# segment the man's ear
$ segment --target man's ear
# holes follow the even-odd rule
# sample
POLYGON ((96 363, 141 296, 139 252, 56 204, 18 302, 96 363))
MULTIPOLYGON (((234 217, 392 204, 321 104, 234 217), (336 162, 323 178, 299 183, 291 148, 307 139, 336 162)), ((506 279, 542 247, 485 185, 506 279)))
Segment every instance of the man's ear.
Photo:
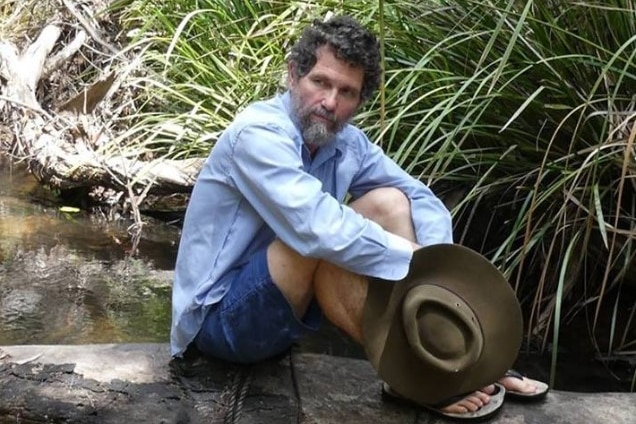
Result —
POLYGON ((289 87, 293 86, 297 79, 296 76, 296 71, 297 65, 294 61, 289 61, 287 65, 288 74, 287 75, 287 82, 289 87))

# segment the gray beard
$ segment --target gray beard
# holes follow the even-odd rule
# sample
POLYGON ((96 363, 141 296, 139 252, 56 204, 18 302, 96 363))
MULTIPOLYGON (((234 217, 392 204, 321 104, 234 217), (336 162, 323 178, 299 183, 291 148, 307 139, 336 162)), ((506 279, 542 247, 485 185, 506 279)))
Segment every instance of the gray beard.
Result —
POLYGON ((321 147, 328 144, 334 140, 336 134, 328 130, 325 124, 319 123, 310 123, 302 122, 302 132, 303 140, 308 144, 317 147, 321 147))
POLYGON ((317 122, 312 122, 310 118, 311 114, 311 110, 303 110, 298 97, 294 91, 291 91, 292 109, 294 114, 298 120, 300 127, 302 136, 305 143, 316 147, 320 147, 328 144, 334 140, 336 134, 344 127, 346 123, 337 123, 334 131, 330 131, 325 123, 317 122))

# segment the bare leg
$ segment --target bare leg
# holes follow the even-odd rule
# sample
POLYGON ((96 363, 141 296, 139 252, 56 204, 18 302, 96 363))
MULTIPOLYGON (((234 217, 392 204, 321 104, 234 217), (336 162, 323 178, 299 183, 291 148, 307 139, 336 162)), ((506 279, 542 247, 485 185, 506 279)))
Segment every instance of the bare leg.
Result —
POLYGON ((275 240, 268 248, 267 254, 269 271, 273 281, 276 284, 292 307, 296 316, 300 318, 304 315, 314 295, 313 285, 314 275, 320 260, 303 257, 283 243, 279 240, 275 240))
MULTIPOLYGON (((277 239, 268 248, 268 266, 273 280, 290 303, 297 317, 303 316, 311 300, 315 296, 327 318, 351 336, 356 342, 362 343, 362 314, 367 292, 367 281, 365 277, 350 272, 324 261, 303 257, 277 239)), ((353 209, 378 223, 386 229, 411 241, 416 240, 411 219, 409 201, 399 190, 391 188, 382 188, 371 191, 350 205, 353 209)))
MULTIPOLYGON (((327 318, 361 344, 363 343, 362 324, 362 316, 368 288, 367 278, 345 270, 327 262, 321 262, 316 271, 314 282, 314 289, 316 298, 327 318)), ((390 188, 384 188, 372 191, 350 204, 352 208, 364 216, 380 224, 385 230, 401 236, 412 242, 416 241, 410 211, 410 202, 403 193, 396 189, 390 188)))
MULTIPOLYGON (((368 286, 367 278, 352 273, 326 262, 320 262, 316 270, 314 282, 314 289, 315 295, 323 311, 329 320, 348 334, 359 343, 363 343, 362 321, 364 305, 366 298, 368 286)), ((386 230, 403 237, 415 243, 415 235, 412 223, 409 201, 402 193, 394 189, 381 189, 368 193, 370 194, 351 203, 351 207, 358 212, 380 224, 386 230)), ((489 395, 495 391, 492 385, 477 391, 457 402, 441 409, 445 412, 458 414, 477 411, 481 407, 491 401, 489 395)))
MULTIPOLYGON (((355 274, 327 262, 303 257, 279 241, 274 241, 268 249, 268 263, 273 280, 281 290, 292 306, 297 316, 302 317, 314 295, 327 318, 359 343, 363 344, 362 319, 368 286, 366 277, 355 274)), ((398 190, 390 188, 374 190, 351 204, 352 209, 380 224, 383 228, 415 243, 415 237, 408 199, 398 190)), ((460 401, 442 409, 446 412, 459 413, 475 411, 489 402, 488 394, 493 392, 494 386, 489 386, 468 396, 460 401)))

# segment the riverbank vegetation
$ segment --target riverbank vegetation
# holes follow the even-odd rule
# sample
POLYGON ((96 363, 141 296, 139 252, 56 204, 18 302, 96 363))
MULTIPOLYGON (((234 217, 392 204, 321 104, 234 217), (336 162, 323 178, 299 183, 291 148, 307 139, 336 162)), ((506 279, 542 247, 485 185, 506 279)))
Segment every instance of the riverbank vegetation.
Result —
MULTIPOLYGON (((78 66, 78 56, 85 59, 77 76, 86 84, 111 80, 106 95, 86 89, 78 104, 85 109, 55 128, 69 140, 69 127, 92 133, 94 142, 81 147, 110 160, 97 160, 103 179, 84 172, 73 187, 105 185, 138 207, 154 192, 187 192, 196 169, 234 113, 252 101, 284 89, 285 55, 303 25, 332 13, 347 13, 359 18, 382 37, 386 83, 355 120, 369 136, 410 172, 432 186, 454 212, 456 240, 487 255, 508 276, 524 306, 529 347, 552 352, 556 364, 560 330, 571 320, 585 316, 589 324, 588 335, 597 345, 599 358, 636 361, 635 254, 636 247, 634 161, 636 75, 634 67, 635 2, 624 0, 578 2, 569 0, 540 1, 332 1, 168 0, 164 1, 122 0, 103 5, 90 21, 105 32, 101 42, 88 30, 87 39, 59 71, 78 66), (144 171, 167 162, 181 170, 178 163, 192 166, 186 175, 162 186, 166 173, 145 174, 131 171, 141 163, 144 171), (86 111, 87 93, 99 98, 94 111, 86 111), (83 125, 89 115, 93 121, 90 132, 83 125)), ((48 115, 54 102, 44 101, 42 87, 54 88, 43 72, 38 102, 48 115)), ((61 43, 77 39, 77 28, 87 28, 76 20, 65 28, 61 43)), ((16 2, 4 1, 4 16, 15 16, 16 2)), ((40 113, 36 116, 48 126, 56 118, 40 113)), ((8 150, 14 151, 24 137, 14 137, 8 150)), ((26 107, 15 103, 10 104, 14 115, 26 107)), ((46 167, 37 168, 48 185, 46 167)), ((13 40, 26 46, 27 34, 13 40)), ((2 99, 7 110, 7 85, 2 99)))

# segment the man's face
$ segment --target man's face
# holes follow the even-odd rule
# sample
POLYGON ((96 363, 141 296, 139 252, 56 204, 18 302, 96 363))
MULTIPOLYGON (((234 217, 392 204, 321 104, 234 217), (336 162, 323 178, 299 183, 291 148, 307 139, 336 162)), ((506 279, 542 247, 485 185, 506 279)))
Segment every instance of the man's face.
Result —
POLYGON ((289 67, 289 87, 291 95, 293 110, 299 121, 305 143, 314 147, 319 147, 328 143, 334 138, 335 134, 343 128, 353 116, 361 102, 360 97, 364 76, 363 68, 349 66, 346 62, 337 59, 331 49, 326 46, 321 46, 316 52, 317 61, 309 73, 302 77, 296 79, 293 62, 289 67))

